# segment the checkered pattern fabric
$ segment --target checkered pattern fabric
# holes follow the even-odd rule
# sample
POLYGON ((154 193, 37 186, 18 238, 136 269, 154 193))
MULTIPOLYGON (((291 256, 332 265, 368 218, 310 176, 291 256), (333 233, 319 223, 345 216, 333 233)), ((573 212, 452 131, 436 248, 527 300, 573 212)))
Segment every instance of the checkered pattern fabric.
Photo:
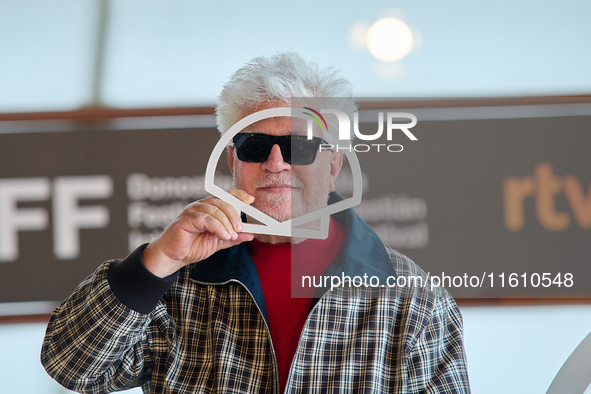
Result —
MULTIPOLYGON (((203 283, 190 278, 191 265, 182 269, 177 280, 150 314, 141 314, 124 305, 114 294, 107 279, 108 268, 117 262, 111 261, 102 265, 77 288, 74 293, 55 310, 49 323, 42 351, 42 362, 49 374, 68 389, 85 393, 105 393, 140 386, 147 393, 275 393, 279 391, 273 347, 265 319, 248 288, 236 280, 219 283, 203 283)), ((377 290, 380 294, 369 297, 362 288, 340 288, 326 293, 314 306, 303 329, 285 389, 285 393, 470 393, 462 338, 462 319, 456 304, 445 290, 425 287, 413 287, 404 290, 387 288, 377 290)), ((399 276, 426 274, 404 255, 388 248, 388 254, 399 276)))

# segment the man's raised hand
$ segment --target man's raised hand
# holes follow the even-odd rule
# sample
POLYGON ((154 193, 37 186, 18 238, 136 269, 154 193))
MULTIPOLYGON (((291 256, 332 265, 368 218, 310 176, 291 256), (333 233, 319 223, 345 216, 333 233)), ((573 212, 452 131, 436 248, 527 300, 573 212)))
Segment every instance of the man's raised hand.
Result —
MULTIPOLYGON (((165 230, 158 238, 147 246, 142 256, 146 268, 159 277, 169 276, 187 264, 203 260, 219 250, 233 246, 246 241, 250 241, 254 238, 254 234, 242 233, 242 222, 239 214, 233 206, 215 197, 209 197, 189 204, 183 211, 165 230)), ((252 204, 254 197, 241 190, 231 190, 230 193, 247 204, 252 204)))

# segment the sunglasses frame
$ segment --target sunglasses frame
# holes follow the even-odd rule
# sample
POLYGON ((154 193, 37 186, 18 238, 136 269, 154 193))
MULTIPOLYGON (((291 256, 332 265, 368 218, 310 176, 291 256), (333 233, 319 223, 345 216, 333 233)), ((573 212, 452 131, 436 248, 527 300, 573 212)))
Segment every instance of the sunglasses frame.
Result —
POLYGON ((290 135, 280 136, 269 135, 264 133, 251 133, 239 133, 234 136, 232 140, 235 147, 238 159, 244 162, 255 163, 262 163, 268 160, 268 158, 274 145, 279 145, 283 159, 289 165, 309 165, 315 162, 320 144, 328 144, 328 142, 319 137, 314 137, 310 140, 304 135, 298 135, 294 134, 290 135), (313 146, 310 142, 314 142, 314 149, 306 154, 312 154, 311 161, 306 160, 302 161, 294 161, 292 155, 292 141, 295 139, 307 141, 309 146, 313 146), (249 158, 249 154, 244 152, 243 145, 251 137, 263 138, 268 145, 264 151, 258 152, 262 157, 252 157, 253 152, 249 158), (287 156, 289 159, 285 160, 287 156))

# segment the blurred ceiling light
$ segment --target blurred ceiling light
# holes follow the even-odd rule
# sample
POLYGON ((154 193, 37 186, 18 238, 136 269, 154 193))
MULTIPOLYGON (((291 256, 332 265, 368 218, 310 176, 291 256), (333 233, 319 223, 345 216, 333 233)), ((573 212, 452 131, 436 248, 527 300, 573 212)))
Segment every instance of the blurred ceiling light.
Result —
POLYGON ((395 62, 405 57, 411 50, 413 46, 413 36, 411 30, 404 22, 397 18, 387 17, 376 21, 370 28, 368 32, 366 41, 368 49, 373 56, 382 61, 387 62, 395 62))

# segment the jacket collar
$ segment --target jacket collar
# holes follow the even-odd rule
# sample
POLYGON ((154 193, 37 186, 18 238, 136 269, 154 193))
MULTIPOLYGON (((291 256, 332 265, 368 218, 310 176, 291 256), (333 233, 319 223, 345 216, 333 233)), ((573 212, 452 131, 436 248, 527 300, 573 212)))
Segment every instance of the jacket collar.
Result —
MULTIPOLYGON (((325 275, 347 275, 351 277, 368 275, 367 277, 376 276, 380 278, 380 283, 385 283, 388 276, 397 276, 394 267, 383 244, 377 235, 351 208, 333 215, 335 220, 346 227, 347 233, 342 250, 326 271, 325 275)), ((245 243, 219 251, 203 261, 195 264, 190 275, 191 279, 208 284, 222 284, 231 281, 238 281, 245 285, 257 302, 266 319, 267 315, 260 280, 253 260, 245 243)), ((341 196, 334 192, 329 195, 329 204, 342 200, 341 196)))
POLYGON ((261 284, 255 264, 248 250, 246 242, 227 249, 221 250, 204 260, 195 264, 190 273, 190 278, 201 283, 216 285, 220 285, 228 282, 237 281, 243 284, 252 295, 266 320, 267 320, 267 313, 261 284))
MULTIPOLYGON (((368 277, 375 276, 380 277, 380 283, 385 283, 388 276, 396 276, 395 270, 386 250, 384 245, 376 233, 357 215, 353 209, 348 209, 344 211, 336 213, 332 216, 335 220, 346 227, 347 233, 341 252, 325 273, 328 275, 339 275, 342 273, 351 277, 367 275, 368 277)), ((331 204, 343 199, 341 196, 334 192, 330 194, 328 203, 331 204)))

